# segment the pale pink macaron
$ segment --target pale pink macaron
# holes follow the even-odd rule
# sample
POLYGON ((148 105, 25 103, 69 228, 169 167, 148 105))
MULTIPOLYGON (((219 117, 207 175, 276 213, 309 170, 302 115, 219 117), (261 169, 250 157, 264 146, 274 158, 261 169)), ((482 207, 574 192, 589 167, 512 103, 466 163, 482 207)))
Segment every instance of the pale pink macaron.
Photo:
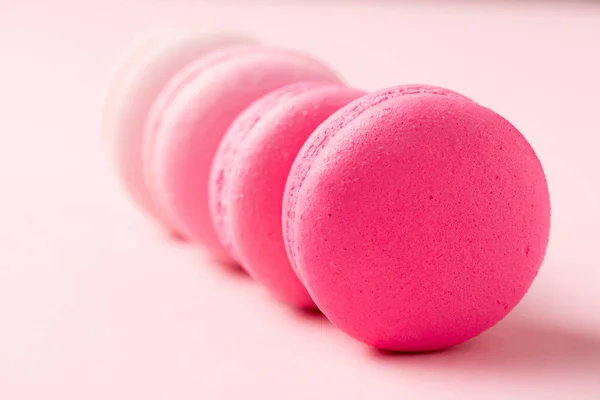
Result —
POLYGON ((282 236, 282 202, 284 189, 291 166, 298 152, 311 133, 330 115, 351 101, 365 93, 342 85, 323 82, 304 82, 286 86, 258 100, 241 114, 231 126, 222 141, 213 161, 209 186, 209 197, 213 222, 221 241, 230 252, 258 282, 262 283, 275 297, 286 303, 303 308, 314 308, 314 303, 290 266, 282 236))
POLYGON ((252 44, 252 40, 240 36, 224 34, 211 36, 186 26, 186 27, 163 28, 149 35, 137 44, 114 72, 105 101, 103 117, 103 138, 108 148, 120 179, 135 203, 170 229, 175 230, 157 205, 145 182, 142 161, 142 148, 144 129, 150 108, 165 86, 177 72, 193 61, 217 49, 244 44, 252 44))
POLYGON ((531 285, 543 261, 549 238, 550 216, 549 192, 542 167, 534 151, 520 132, 501 116, 465 97, 448 90, 431 86, 411 85, 392 88, 367 95, 347 105, 323 123, 307 141, 296 159, 287 182, 283 208, 284 238, 292 262, 315 303, 334 324, 355 338, 378 348, 401 351, 428 351, 453 346, 477 335, 494 325, 516 306, 531 285))
POLYGON ((222 245, 212 224, 208 202, 208 183, 210 167, 221 138, 238 115, 256 100, 270 92, 292 83, 304 81, 340 82, 335 73, 322 63, 306 55, 274 48, 245 46, 216 51, 191 64, 179 73, 177 78, 173 79, 157 101, 147 126, 143 153, 146 173, 146 183, 171 222, 188 238, 206 247, 216 259, 226 262, 236 261, 222 245))

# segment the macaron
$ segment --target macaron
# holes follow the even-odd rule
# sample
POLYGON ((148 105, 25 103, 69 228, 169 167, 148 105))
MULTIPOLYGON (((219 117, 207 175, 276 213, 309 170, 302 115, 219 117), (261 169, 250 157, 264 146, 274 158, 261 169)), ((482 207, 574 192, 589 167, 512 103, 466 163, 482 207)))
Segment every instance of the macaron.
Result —
POLYGON ((338 83, 320 82, 303 82, 286 86, 269 94, 255 102, 234 121, 222 140, 214 158, 209 183, 209 196, 211 216, 219 238, 231 255, 241 263, 251 276, 261 283, 278 299, 293 306, 303 308, 315 308, 314 303, 290 266, 282 236, 282 200, 287 177, 298 152, 308 137, 326 118, 351 101, 361 96, 365 93, 338 83))
POLYGON ((227 130, 238 115, 255 101, 274 90, 296 82, 308 81, 339 82, 339 78, 329 67, 307 55, 277 48, 244 46, 215 51, 184 68, 162 93, 151 113, 144 138, 143 161, 146 173, 146 184, 171 223, 186 237, 208 249, 215 259, 228 263, 235 262, 235 258, 230 255, 220 241, 211 220, 208 201, 208 185, 210 168, 219 143, 227 130))
POLYGON ((543 261, 548 243, 550 224, 550 198, 543 168, 534 151, 522 134, 504 118, 464 96, 443 88, 421 85, 406 85, 375 92, 353 101, 326 120, 304 144, 293 165, 286 185, 283 206, 284 241, 293 266, 318 307, 337 326, 360 341, 381 349, 410 352, 436 350, 456 345, 478 335, 495 324, 511 311, 528 291, 543 261))
POLYGON ((104 105, 102 134, 121 182, 136 204, 154 218, 171 230, 176 230, 164 216, 147 187, 144 176, 144 168, 142 164, 142 146, 144 129, 149 111, 153 103, 167 83, 177 72, 191 62, 215 50, 237 45, 255 43, 250 39, 241 36, 224 34, 211 36, 190 27, 166 27, 152 33, 138 43, 121 63, 112 76, 104 105))

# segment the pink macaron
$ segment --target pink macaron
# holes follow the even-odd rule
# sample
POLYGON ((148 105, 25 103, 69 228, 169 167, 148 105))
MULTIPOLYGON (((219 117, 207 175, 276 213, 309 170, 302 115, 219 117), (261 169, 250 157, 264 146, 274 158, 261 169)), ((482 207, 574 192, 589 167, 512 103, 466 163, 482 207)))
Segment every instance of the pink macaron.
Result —
POLYGON ((163 91, 152 110, 144 137, 143 161, 146 173, 146 184, 168 219, 184 236, 208 249, 215 258, 224 262, 231 262, 235 260, 222 245, 212 224, 208 202, 208 183, 210 167, 220 141, 235 118, 253 102, 270 92, 292 83, 304 81, 340 82, 335 73, 322 63, 306 55, 275 48, 243 46, 216 51, 191 64, 179 73, 163 91))
POLYGON ((186 27, 165 28, 153 33, 136 45, 114 73, 105 101, 103 119, 103 138, 113 159, 118 174, 125 188, 138 206, 172 230, 176 230, 169 222, 146 185, 144 167, 142 161, 142 144, 144 140, 144 131, 150 108, 163 89, 176 73, 193 61, 215 50, 243 44, 252 44, 252 40, 237 35, 227 35, 209 36, 195 29, 186 27))
POLYGON ((451 91, 433 86, 407 85, 376 92, 351 102, 324 122, 307 141, 296 158, 286 185, 283 207, 284 240, 293 265, 317 305, 330 320, 348 334, 374 347, 397 351, 428 351, 456 345, 481 333, 495 324, 516 306, 531 285, 542 263, 548 243, 550 223, 550 199, 545 175, 536 154, 521 133, 501 116, 469 99, 451 91))
POLYGON ((213 162, 209 184, 209 197, 213 222, 221 241, 233 257, 237 258, 248 272, 277 298, 286 303, 303 308, 313 308, 314 303, 290 266, 282 236, 282 199, 289 171, 298 152, 311 133, 330 115, 365 93, 339 84, 324 82, 304 82, 286 86, 267 95, 254 103, 237 118, 222 140, 213 162))

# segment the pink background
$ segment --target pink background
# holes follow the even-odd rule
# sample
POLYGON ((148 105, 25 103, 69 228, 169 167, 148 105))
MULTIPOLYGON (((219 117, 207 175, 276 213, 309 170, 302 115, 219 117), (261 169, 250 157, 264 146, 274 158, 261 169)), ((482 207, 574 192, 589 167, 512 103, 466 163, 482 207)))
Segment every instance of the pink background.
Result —
POLYGON ((565 2, 501 3, 426 3, 420 6, 390 1, 237 1, 164 0, 132 1, 33 1, 0 0, 0 346, 0 399, 7 399, 307 399, 600 399, 600 265, 596 251, 600 246, 600 116, 600 6, 589 3, 565 2), (412 82, 436 84, 457 90, 504 115, 524 133, 537 151, 547 171, 553 204, 552 237, 546 261, 527 297, 509 317, 482 336, 452 350, 423 355, 391 355, 371 350, 334 329, 323 317, 295 312, 277 303, 246 276, 212 263, 197 249, 168 239, 129 203, 110 170, 100 143, 100 110, 109 70, 133 40, 151 28, 183 19, 197 21, 207 29, 233 29, 249 33, 262 40, 309 51, 335 66, 353 85, 367 89, 412 82))

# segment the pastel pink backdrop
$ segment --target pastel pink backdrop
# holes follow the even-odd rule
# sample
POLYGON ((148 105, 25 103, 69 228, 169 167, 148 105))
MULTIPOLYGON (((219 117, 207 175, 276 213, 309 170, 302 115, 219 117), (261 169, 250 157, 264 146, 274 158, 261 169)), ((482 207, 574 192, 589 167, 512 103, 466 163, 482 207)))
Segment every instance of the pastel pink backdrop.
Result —
POLYGON ((0 338, 0 400, 61 399, 389 399, 600 399, 600 265, 597 251, 600 247, 600 124, 598 116, 600 104, 600 6, 591 3, 429 2, 419 5, 389 1, 166 1, 3 1, 0 5, 0 338), (309 51, 333 65, 356 87, 371 89, 402 83, 435 83, 461 92, 504 115, 522 131, 536 149, 547 171, 553 206, 551 242, 543 268, 526 298, 506 320, 476 339, 447 351, 423 355, 392 355, 375 351, 347 337, 319 316, 298 313, 278 303, 245 275, 213 263, 200 251, 163 235, 126 199, 106 161, 100 137, 100 110, 110 68, 137 37, 156 26, 181 21, 196 21, 208 31, 221 29, 247 32, 261 40, 309 51))

